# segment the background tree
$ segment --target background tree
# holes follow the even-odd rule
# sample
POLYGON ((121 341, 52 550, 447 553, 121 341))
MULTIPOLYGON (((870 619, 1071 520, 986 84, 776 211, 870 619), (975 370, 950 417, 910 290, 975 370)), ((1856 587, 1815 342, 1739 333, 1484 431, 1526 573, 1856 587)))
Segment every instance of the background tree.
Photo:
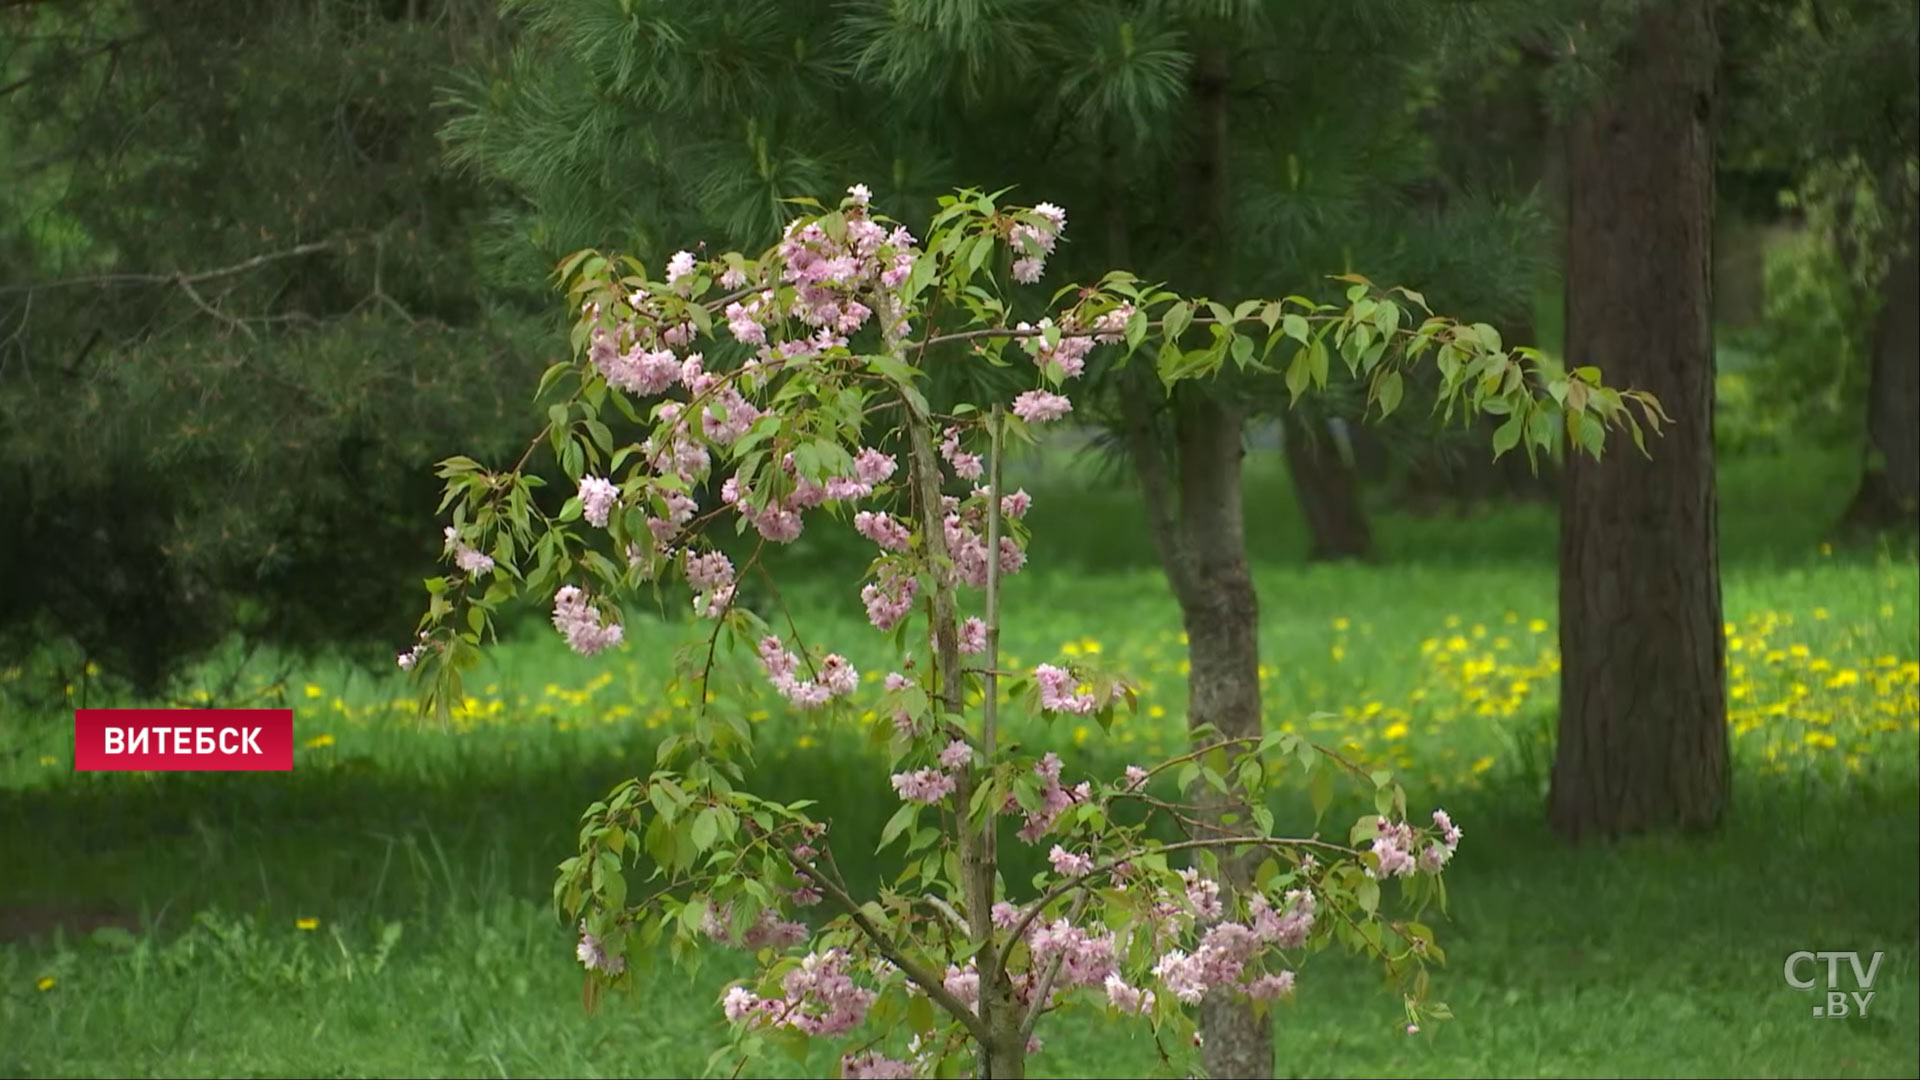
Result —
POLYGON ((1562 509, 1560 575, 1561 706, 1549 812, 1553 827, 1572 838, 1716 825, 1728 802, 1730 775, 1713 444, 1714 401, 1711 296, 1716 35, 1712 0, 1657 0, 1637 7, 1598 74, 1604 86, 1576 112, 1570 132, 1566 357, 1570 367, 1591 365, 1656 394, 1673 421, 1655 460, 1620 454, 1598 462, 1569 458, 1562 509))
POLYGON ((10 566, 86 566, 87 572, 7 574, 0 593, 0 639, 18 656, 66 642, 73 672, 54 672, 54 694, 90 660, 150 695, 231 636, 296 651, 347 642, 378 658, 409 615, 397 600, 439 554, 439 538, 421 533, 410 509, 434 489, 428 465, 456 443, 484 442, 525 407, 516 388, 548 317, 515 314, 514 297, 475 288, 481 262, 469 239, 489 208, 481 190, 442 167, 431 106, 437 74, 492 33, 491 4, 478 1, 281 0, 268 4, 95 0, 0 9, 0 332, 0 551, 10 566))

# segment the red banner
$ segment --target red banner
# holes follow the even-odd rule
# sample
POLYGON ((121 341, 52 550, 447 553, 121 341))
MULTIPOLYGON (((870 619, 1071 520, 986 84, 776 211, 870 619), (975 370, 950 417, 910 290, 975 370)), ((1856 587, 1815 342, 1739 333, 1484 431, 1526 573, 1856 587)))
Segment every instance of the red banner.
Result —
POLYGON ((293 711, 289 709, 81 709, 75 711, 75 771, 290 771, 293 767, 293 711))

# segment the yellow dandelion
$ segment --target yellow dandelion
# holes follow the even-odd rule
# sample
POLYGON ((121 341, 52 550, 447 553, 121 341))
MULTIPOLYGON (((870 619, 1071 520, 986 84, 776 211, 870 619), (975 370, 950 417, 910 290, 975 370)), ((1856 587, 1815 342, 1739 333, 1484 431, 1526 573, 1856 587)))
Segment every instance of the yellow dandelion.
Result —
POLYGON ((52 766, 57 764, 57 758, 52 755, 43 755, 39 758, 41 766, 52 766))
POLYGON ((1548 628, 1548 624, 1545 620, 1536 618, 1529 621, 1527 627, 1530 632, 1538 634, 1546 632, 1548 628))
POLYGON ((1808 732, 1803 739, 1808 746, 1821 749, 1833 749, 1837 744, 1837 740, 1830 732, 1808 732))
POLYGON ((297 918, 295 924, 297 929, 303 931, 313 931, 318 928, 320 921, 317 917, 308 916, 297 918))
POLYGON ((1828 557, 1832 555, 1832 544, 1824 542, 1819 545, 1819 553, 1824 557, 1828 557))
POLYGON ((1339 662, 1343 661, 1345 654, 1344 646, 1336 645, 1331 648, 1331 657, 1334 662, 1339 662))
POLYGON ((1382 733, 1383 737, 1389 741, 1398 740, 1405 737, 1409 731, 1409 725, 1403 722, 1394 722, 1386 727, 1382 733))
POLYGON ((1334 619, 1332 625, 1334 630, 1343 632, 1349 629, 1350 623, 1346 617, 1339 617, 1334 619))
POLYGON ((306 748, 323 748, 332 747, 335 743, 335 736, 329 733, 324 733, 306 740, 305 744, 306 748))
POLYGON ((1471 767, 1471 772, 1476 775, 1482 774, 1490 770, 1494 764, 1494 759, 1490 756, 1482 756, 1475 761, 1471 767))
POLYGON ((56 979, 51 976, 43 976, 36 981, 35 986, 37 991, 44 992, 51 990, 56 986, 56 979))
POLYGON ((304 690, 305 696, 310 699, 317 699, 325 696, 325 692, 323 688, 315 684, 310 683, 305 685, 304 690))
POLYGON ((795 742, 796 747, 803 749, 808 749, 817 745, 817 741, 810 735, 802 735, 795 742))
POLYGON ((1157 704, 1149 706, 1148 712, 1149 718, 1158 719, 1166 717, 1166 711, 1164 707, 1157 704))

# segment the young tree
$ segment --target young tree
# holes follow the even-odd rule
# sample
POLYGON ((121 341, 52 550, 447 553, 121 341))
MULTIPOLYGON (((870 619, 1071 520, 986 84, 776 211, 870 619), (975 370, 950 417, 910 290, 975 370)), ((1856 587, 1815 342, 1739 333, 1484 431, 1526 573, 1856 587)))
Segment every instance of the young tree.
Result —
POLYGON ((583 814, 579 855, 562 864, 554 899, 579 926, 590 1001, 666 941, 676 957, 708 940, 753 951, 763 973, 721 999, 741 1052, 835 1038, 843 1076, 953 1076, 970 1055, 981 1077, 1023 1077, 1041 1021, 1076 998, 1152 1024, 1169 1071, 1185 1067, 1194 1003, 1237 998, 1260 1008, 1295 991, 1294 957, 1336 944, 1378 959, 1406 994, 1406 1034, 1448 1011, 1426 1001, 1425 962, 1444 958, 1426 925, 1384 914, 1383 883, 1396 878, 1413 909, 1433 897, 1462 834, 1443 811, 1416 828, 1397 785, 1290 734, 1235 736, 1203 729, 1200 748, 1114 780, 1069 782, 1060 759, 1007 737, 1011 713, 1110 717, 1137 698, 1125 676, 1082 663, 1003 671, 998 651, 1002 583, 1025 567, 1025 493, 1004 491, 999 466, 1005 444, 1065 415, 1093 350, 1157 342, 1157 381, 1173 390, 1224 371, 1256 372, 1280 349, 1299 391, 1324 384, 1334 354, 1385 413, 1398 406, 1407 366, 1431 357, 1448 404, 1508 415, 1509 444, 1550 450, 1561 427, 1631 428, 1658 415, 1650 398, 1497 346, 1489 328, 1418 315, 1421 296, 1349 276, 1345 304, 1188 299, 1118 271, 1052 292, 1040 321, 1015 320, 1007 281, 1038 283, 1066 228, 1059 206, 1007 207, 973 190, 943 199, 924 241, 872 209, 870 191, 856 184, 837 207, 797 219, 762 256, 674 254, 657 278, 639 260, 581 251, 563 263, 576 355, 544 373, 551 422, 504 472, 465 457, 445 461, 448 554, 460 573, 432 580, 420 639, 399 661, 423 676, 423 706, 445 709, 509 599, 552 600, 554 626, 578 653, 597 656, 621 645, 623 593, 684 583, 711 633, 680 659, 697 714, 659 746, 657 770, 621 784, 583 814), (734 602, 743 575, 765 570, 757 552, 742 568, 710 546, 708 533, 727 524, 777 546, 829 521, 847 522, 875 547, 862 602, 900 659, 871 703, 901 806, 882 832, 881 849, 901 844, 905 870, 872 898, 857 897, 838 868, 831 821, 747 791, 755 735, 744 713, 766 683, 799 712, 850 725, 863 682, 844 655, 812 645, 790 611, 775 626, 734 602), (1361 778, 1376 800, 1344 840, 1277 834, 1268 794, 1294 768, 1304 768, 1318 814, 1330 805, 1336 771, 1361 778), (940 410, 925 392, 929 367, 965 363, 1014 366, 1031 390, 940 410), (1051 871, 1028 884, 1004 878, 997 853, 1007 843, 1050 844, 1051 871), (576 486, 555 509, 525 466, 544 446, 576 486), (721 506, 701 507, 689 492, 722 475, 721 506), (815 926, 794 916, 823 901, 837 914, 815 926), (1221 889, 1222 864, 1245 866, 1236 890, 1221 889), (889 434, 906 446, 905 464, 875 446, 889 434), (628 870, 649 869, 637 902, 628 870), (622 418, 645 436, 615 438, 622 418))
MULTIPOLYGON (((1590 461, 1570 454, 1562 505, 1560 574, 1561 708, 1549 812, 1554 828, 1571 837, 1606 836, 1658 828, 1702 828, 1716 824, 1728 800, 1730 777, 1713 450, 1714 391, 1710 291, 1715 43, 1712 0, 1655 0, 1639 7, 1604 93, 1582 107, 1570 130, 1566 354, 1577 367, 1592 365, 1652 391, 1676 419, 1657 466, 1625 454, 1590 461)), ((1576 424, 1575 441, 1599 440, 1600 430, 1576 424)))
MULTIPOLYGON (((1321 269, 1360 265, 1405 279, 1401 266, 1453 234, 1406 210, 1402 183, 1421 174, 1424 150, 1405 109, 1417 67, 1444 46, 1454 12, 1403 2, 1360 6, 1209 3, 860 2, 843 5, 777 0, 719 5, 671 0, 628 12, 594 0, 531 0, 521 50, 499 79, 466 91, 449 133, 459 155, 531 195, 521 234, 545 234, 548 257, 582 245, 616 245, 657 259, 692 234, 743 243, 781 225, 782 197, 819 189, 825 167, 874 176, 884 201, 917 210, 951 187, 1004 179, 1075 206, 1096 226, 1060 252, 1056 262, 1090 278, 1119 266, 1200 294, 1313 292, 1321 269)), ((1112 377, 1096 355, 1077 416, 1112 423, 1148 496, 1150 529, 1190 638, 1189 715, 1195 727, 1251 737, 1260 733, 1258 605, 1242 532, 1241 495, 1246 420, 1287 408, 1275 381, 1227 379, 1144 397, 1131 374, 1112 377)), ((1320 441, 1288 439, 1288 458, 1321 554, 1364 554, 1369 540, 1354 481, 1322 434, 1320 441)), ((1235 1036, 1208 1039, 1210 1065, 1222 1075, 1270 1075, 1271 1035, 1243 1012, 1235 1036)), ((1498 277, 1512 259, 1505 252, 1456 276, 1498 277)), ((1303 409, 1289 429, 1315 421, 1303 409)))

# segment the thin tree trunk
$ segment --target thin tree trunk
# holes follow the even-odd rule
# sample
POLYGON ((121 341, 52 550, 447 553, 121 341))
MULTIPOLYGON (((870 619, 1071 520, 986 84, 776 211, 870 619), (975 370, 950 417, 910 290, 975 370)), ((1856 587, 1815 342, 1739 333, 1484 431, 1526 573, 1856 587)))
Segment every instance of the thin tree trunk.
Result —
POLYGON ((1651 390, 1674 420, 1664 437, 1649 440, 1650 461, 1629 445, 1610 444, 1601 462, 1570 452, 1562 506, 1560 569, 1562 700, 1549 810, 1551 825, 1569 839, 1714 826, 1729 802, 1730 777, 1713 446, 1714 395, 1711 311, 1712 120, 1716 43, 1712 0, 1657 0, 1644 7, 1610 94, 1583 107, 1570 133, 1567 330, 1568 365, 1597 365, 1610 383, 1651 390))
POLYGON ((1360 498, 1358 478, 1341 454, 1325 424, 1301 411, 1285 417, 1283 439, 1289 476, 1311 538, 1310 560, 1366 559, 1371 555, 1371 532, 1360 498))
POLYGON ((1920 523, 1920 310, 1916 306, 1916 293, 1920 293, 1920 252, 1911 247, 1894 261, 1883 280, 1881 303, 1873 337, 1868 393, 1866 462, 1859 487, 1844 519, 1849 527, 1876 529, 1920 523))

